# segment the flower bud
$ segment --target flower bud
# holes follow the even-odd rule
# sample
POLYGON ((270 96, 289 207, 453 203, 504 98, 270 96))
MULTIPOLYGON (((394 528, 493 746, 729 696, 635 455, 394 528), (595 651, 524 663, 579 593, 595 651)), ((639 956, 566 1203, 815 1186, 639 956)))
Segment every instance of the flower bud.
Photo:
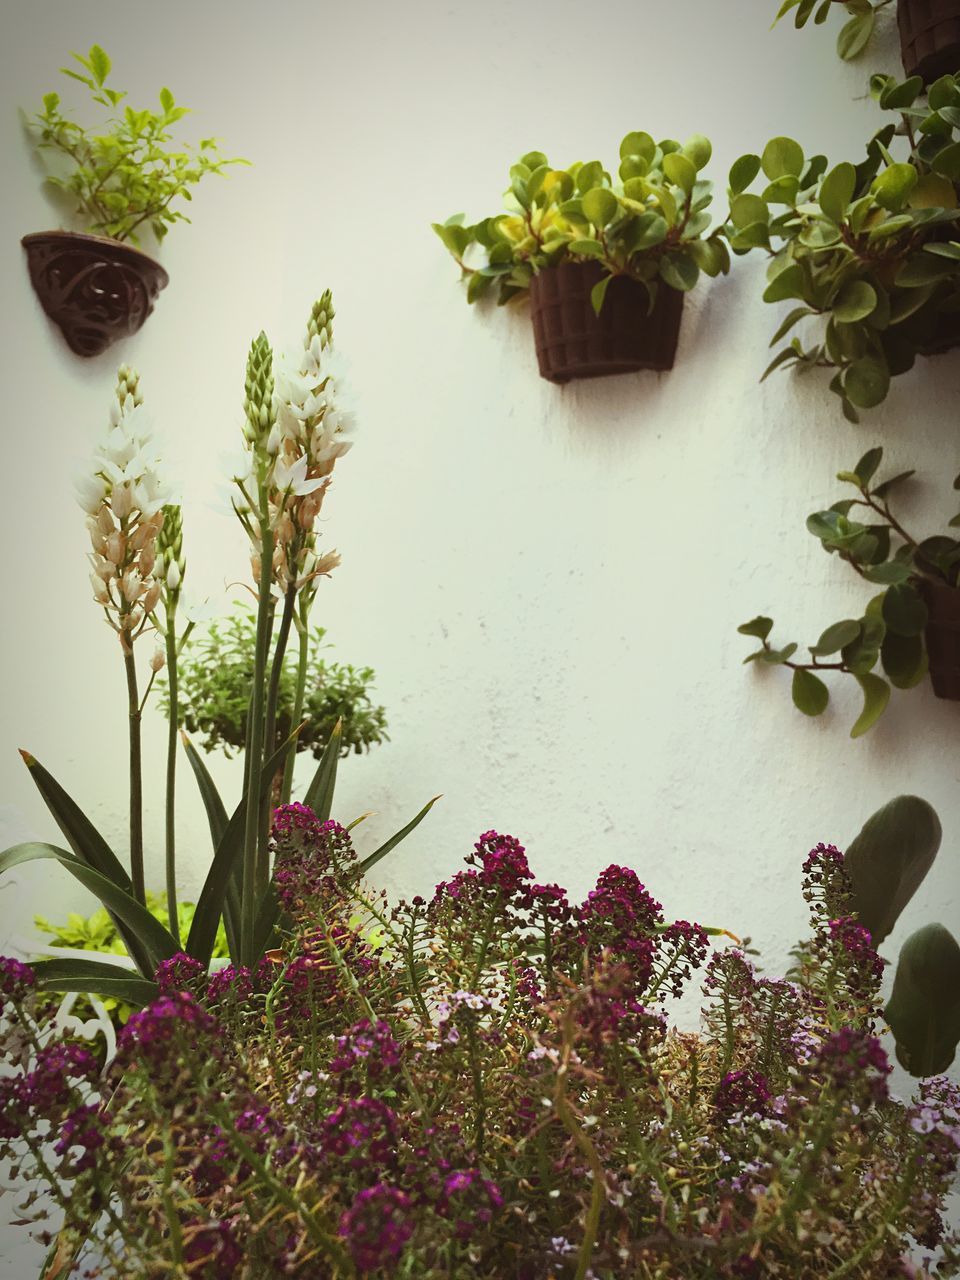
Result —
POLYGON ((150 668, 152 672, 157 673, 165 666, 165 654, 163 648, 158 645, 153 654, 150 661, 150 668))
POLYGON ((110 597, 105 583, 101 577, 96 573, 90 573, 90 582, 95 601, 100 604, 107 605, 110 601, 110 597))
POLYGON ((113 532, 116 526, 111 509, 106 504, 100 508, 97 517, 97 523, 102 533, 106 536, 113 532))
POLYGON ((106 538, 104 551, 106 558, 116 565, 120 565, 123 560, 125 551, 126 539, 119 531, 115 531, 106 538))
POLYGON ((160 582, 154 580, 143 596, 141 602, 144 612, 148 614, 154 610, 159 600, 162 587, 160 582))
POLYGON ((110 497, 110 504, 114 514, 119 519, 123 519, 130 514, 133 505, 131 488, 128 483, 113 487, 110 497))
POLYGON ((138 600, 144 589, 141 577, 137 570, 130 568, 123 576, 121 582, 121 592, 124 599, 131 605, 138 600))
POLYGON ((168 566, 166 574, 166 585, 169 591, 176 591, 179 587, 181 583, 181 574, 180 567, 177 561, 173 560, 168 566))
POLYGON ((153 572, 156 559, 155 545, 152 541, 142 551, 139 558, 139 571, 145 577, 149 576, 153 572))

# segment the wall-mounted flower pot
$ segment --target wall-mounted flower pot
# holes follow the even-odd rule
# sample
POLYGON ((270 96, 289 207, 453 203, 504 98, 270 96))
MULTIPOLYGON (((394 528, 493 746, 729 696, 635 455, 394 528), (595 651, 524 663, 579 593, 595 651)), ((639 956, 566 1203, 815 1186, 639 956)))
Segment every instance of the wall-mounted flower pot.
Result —
POLYGON ((26 234, 21 242, 26 250, 31 281, 45 312, 59 326, 70 349, 83 358, 98 355, 114 342, 137 332, 152 311, 157 296, 170 280, 162 265, 131 246, 104 237, 61 231, 26 234))
POLYGON ((575 378, 587 378, 645 370, 668 370, 673 367, 682 313, 683 294, 661 283, 654 307, 650 312, 647 287, 624 276, 612 278, 599 316, 591 303, 591 289, 605 274, 597 262, 565 262, 537 273, 530 283, 531 312, 540 374, 549 381, 561 384, 575 378))
POLYGON ((934 691, 938 697, 951 700, 960 700, 960 588, 925 577, 917 580, 919 590, 927 606, 929 615, 925 633, 925 642, 928 655, 930 676, 934 691))
POLYGON ((960 69, 960 0, 898 0, 897 13, 903 65, 908 76, 920 75, 926 85, 946 74, 953 74, 960 69))

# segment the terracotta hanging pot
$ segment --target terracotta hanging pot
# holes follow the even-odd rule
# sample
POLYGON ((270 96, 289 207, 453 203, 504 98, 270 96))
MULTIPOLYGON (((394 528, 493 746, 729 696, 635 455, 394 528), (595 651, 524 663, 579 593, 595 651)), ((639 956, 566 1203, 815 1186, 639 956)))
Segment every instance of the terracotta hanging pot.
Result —
POLYGON ((903 63, 907 76, 920 75, 927 86, 945 74, 953 74, 960 70, 960 0, 898 0, 897 13, 903 63))
POLYGON ((929 673, 936 697, 952 700, 960 700, 960 588, 925 577, 917 579, 918 589, 927 606, 929 616, 925 631, 925 640, 929 663, 929 673))
POLYGON ((151 312, 159 292, 168 284, 169 276, 161 265, 138 249, 108 238, 65 231, 50 231, 25 235, 21 242, 26 250, 31 281, 45 312, 59 326, 70 349, 84 358, 98 355, 116 340, 137 333, 151 312))
POLYGON ((591 290, 605 275, 597 262, 565 262, 537 273, 530 283, 531 312, 540 374, 549 381, 561 384, 575 378, 587 378, 645 370, 667 370, 673 368, 683 307, 683 293, 661 283, 651 312, 647 287, 622 275, 611 279, 599 316, 591 303, 591 290))

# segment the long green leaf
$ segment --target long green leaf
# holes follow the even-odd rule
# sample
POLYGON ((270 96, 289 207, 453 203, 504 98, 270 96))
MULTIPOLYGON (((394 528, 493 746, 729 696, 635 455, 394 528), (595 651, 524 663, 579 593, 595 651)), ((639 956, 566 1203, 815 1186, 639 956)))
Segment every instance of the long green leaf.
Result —
POLYGON ((342 733, 342 720, 338 720, 326 744, 316 772, 304 797, 304 804, 311 808, 321 822, 327 821, 331 815, 342 733))
POLYGON ((254 944, 255 954, 261 955, 266 949, 280 916, 280 907, 271 881, 258 906, 254 930, 254 944))
POLYGON ((181 739, 189 762, 195 776, 204 806, 210 831, 213 850, 216 852, 229 820, 226 809, 213 780, 200 754, 186 734, 181 731, 181 739))
MULTIPOLYGON (((186 952, 205 966, 209 966, 220 918, 224 911, 227 888, 242 847, 247 801, 246 797, 241 800, 227 824, 217 848, 198 900, 186 945, 186 952)), ((259 801, 269 793, 274 777, 283 764, 299 732, 299 727, 267 761, 261 775, 259 801)), ((236 960, 237 954, 231 950, 232 957, 236 960)))
POLYGON ((132 1005, 142 1006, 156 998, 158 991, 156 984, 138 976, 122 966, 97 960, 67 957, 35 961, 32 966, 43 989, 60 992, 76 991, 120 998, 132 1005))
POLYGON ((19 863, 49 859, 57 861, 97 897, 105 907, 127 926, 142 948, 142 958, 131 954, 140 972, 146 979, 151 979, 160 961, 175 954, 178 949, 175 939, 146 908, 113 881, 87 865, 69 851, 44 843, 29 842, 12 847, 0 854, 0 873, 19 863))
POLYGON ((360 863, 358 875, 365 874, 409 835, 422 820, 441 796, 439 795, 432 798, 410 822, 360 863))

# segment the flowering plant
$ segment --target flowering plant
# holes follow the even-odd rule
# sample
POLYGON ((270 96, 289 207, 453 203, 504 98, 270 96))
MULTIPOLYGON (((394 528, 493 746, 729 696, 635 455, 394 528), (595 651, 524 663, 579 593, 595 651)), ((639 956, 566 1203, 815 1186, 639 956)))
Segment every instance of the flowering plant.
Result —
POLYGON ((713 277, 728 270, 729 256, 717 229, 710 233, 711 184, 698 176, 711 157, 712 145, 703 135, 694 135, 683 144, 669 138, 658 143, 645 131, 627 133, 620 145, 619 181, 615 183, 600 161, 577 162, 565 170, 554 169, 543 152, 527 152, 510 170, 511 183, 504 198, 508 211, 465 226, 462 214, 432 226, 467 278, 467 300, 472 303, 496 285, 499 304, 525 293, 534 274, 565 260, 598 262, 604 274, 591 293, 594 309, 600 312, 610 279, 621 274, 644 283, 653 302, 660 284, 685 292, 695 287, 701 271, 713 277), (479 247, 482 263, 474 267, 464 260, 473 246, 479 247))
POLYGON ((112 62, 100 46, 93 45, 87 56, 72 54, 80 70, 63 68, 63 74, 87 87, 94 103, 107 111, 107 118, 90 130, 63 114, 59 95, 51 92, 43 97, 43 111, 33 118, 37 148, 65 157, 73 167, 68 176, 51 173, 46 180, 72 198, 77 212, 92 230, 116 240, 137 242, 137 230, 146 224, 160 241, 174 222, 190 220, 174 203, 177 199, 192 199, 189 188, 209 174, 220 174, 228 164, 247 164, 246 160, 221 158, 214 138, 204 138, 196 151, 181 143, 172 149, 170 128, 189 111, 178 105, 168 87, 160 90, 160 112, 120 105, 128 95, 107 85, 112 62))
MULTIPOLYGON (((299 361, 274 375, 273 353, 264 333, 252 343, 246 374, 244 448, 231 473, 232 506, 249 538, 257 616, 242 797, 230 815, 194 745, 184 743, 209 819, 214 855, 185 939, 180 938, 176 875, 175 805, 179 710, 178 661, 194 623, 181 626, 179 606, 186 568, 181 514, 144 409, 137 374, 121 367, 107 433, 78 489, 92 544, 92 593, 120 642, 126 676, 130 743, 129 871, 73 799, 32 755, 21 753, 69 848, 31 841, 0 853, 0 872, 23 861, 55 859, 100 899, 115 923, 137 974, 119 965, 68 958, 39 961, 34 969, 44 986, 57 991, 94 991, 139 1006, 154 997, 156 965, 183 950, 206 970, 222 920, 233 961, 255 967, 280 922, 280 909, 271 884, 269 825, 272 793, 288 801, 293 785, 293 747, 302 719, 311 634, 308 623, 320 580, 338 565, 339 554, 319 549, 318 517, 338 459, 350 450, 351 416, 342 394, 343 377, 331 346, 333 307, 328 292, 312 308, 299 361), (167 928, 146 906, 140 717, 156 676, 165 664, 168 671, 169 727, 165 795, 167 928), (290 713, 292 732, 276 747, 282 663, 293 631, 299 641, 298 676, 290 713), (151 678, 142 696, 135 650, 137 641, 152 634, 160 641, 150 661, 151 678)), ((306 798, 324 819, 331 809, 341 740, 339 724, 330 734, 306 798)), ((365 859, 369 867, 392 850, 427 813, 433 800, 398 833, 365 859)))
POLYGON ((819 844, 803 865, 813 927, 788 980, 761 976, 741 944, 709 954, 709 931, 684 921, 670 922, 631 869, 610 865, 579 905, 559 885, 535 883, 524 848, 512 837, 486 831, 460 872, 424 898, 391 908, 363 885, 349 831, 298 804, 275 814, 273 884, 290 922, 280 944, 254 967, 232 967, 210 978, 195 960, 179 954, 160 964, 157 998, 130 1019, 105 1074, 76 1044, 41 1043, 33 1013, 33 974, 12 960, 0 964, 12 1074, 0 1081, 0 1152, 45 1181, 67 1224, 54 1246, 61 1273, 92 1258, 110 1275, 147 1276, 457 1277, 492 1275, 528 1280, 716 1280, 763 1276, 810 1280, 949 1277, 960 1273, 960 1239, 940 1215, 960 1157, 960 1091, 945 1076, 929 1077, 911 1104, 889 1095, 887 1055, 877 1033, 880 964, 866 931, 849 913, 852 887, 839 851, 819 844), (698 1034, 668 1027, 664 1002, 687 987, 695 970, 703 970, 704 1017, 698 1034))
MULTIPOLYGON (((759 640, 762 646, 744 661, 785 666, 793 671, 792 690, 794 704, 806 715, 819 716, 828 706, 829 690, 819 674, 827 670, 852 675, 863 691, 864 706, 850 733, 855 738, 867 732, 884 712, 892 687, 909 690, 926 676, 929 664, 924 632, 931 615, 927 600, 930 588, 956 590, 960 581, 960 539, 941 534, 918 540, 891 511, 890 493, 914 475, 909 470, 874 484, 884 451, 879 446, 866 452, 852 471, 840 471, 837 478, 855 488, 858 497, 841 500, 809 517, 806 526, 828 552, 847 562, 865 582, 883 588, 870 599, 861 618, 841 620, 830 625, 810 648, 810 662, 795 661, 796 642, 776 649, 768 639, 774 620, 761 615, 738 627, 739 632, 759 640), (880 517, 868 524, 852 516, 880 517), (874 672, 879 661, 887 679, 874 672)), ((950 528, 960 527, 960 513, 949 521, 950 528)), ((953 488, 960 489, 960 476, 956 478, 953 488)))
POLYGON ((957 344, 960 309, 960 241, 957 234, 960 150, 956 135, 960 114, 960 74, 943 77, 930 86, 926 104, 916 103, 924 85, 918 75, 900 83, 892 76, 874 75, 870 90, 882 109, 897 112, 898 120, 883 127, 868 144, 866 158, 856 166, 844 161, 830 169, 824 155, 806 158, 799 142, 785 137, 770 139, 762 154, 739 157, 730 170, 730 219, 725 230, 735 253, 759 249, 770 255, 765 302, 797 301, 771 339, 771 347, 808 316, 817 318, 823 334, 809 347, 797 336, 779 350, 763 376, 784 365, 835 370, 829 388, 840 397, 844 416, 856 423, 859 410, 873 408, 885 399, 892 377, 910 370, 918 354, 934 354, 957 344), (898 131, 905 136, 909 148, 905 159, 896 159, 889 149, 898 131), (766 184, 758 194, 747 190, 762 171, 766 184))

